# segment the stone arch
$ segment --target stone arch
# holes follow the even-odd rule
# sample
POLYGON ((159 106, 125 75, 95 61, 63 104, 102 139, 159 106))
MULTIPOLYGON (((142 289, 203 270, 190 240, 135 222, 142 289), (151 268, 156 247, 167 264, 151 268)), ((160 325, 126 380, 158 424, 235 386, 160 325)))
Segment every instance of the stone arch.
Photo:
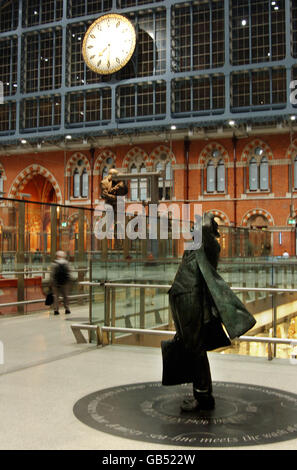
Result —
POLYGON ((230 226, 230 221, 227 215, 223 212, 219 210, 215 209, 207 211, 208 214, 212 214, 216 217, 220 218, 223 222, 224 225, 229 226, 230 226))
POLYGON ((78 161, 81 160, 84 162, 84 165, 89 175, 91 171, 90 163, 87 157, 87 156, 80 152, 75 152, 69 159, 66 166, 66 176, 71 176, 72 174, 72 172, 78 161))
POLYGON ((295 153, 296 157, 297 155, 297 139, 295 139, 289 146, 286 152, 286 159, 290 159, 291 160, 295 153))
POLYGON ((2 173, 2 177, 5 182, 7 179, 6 173, 4 167, 0 161, 0 172, 2 173))
POLYGON ((51 172, 42 166, 38 164, 32 164, 27 167, 18 174, 14 180, 11 186, 8 194, 8 198, 16 198, 17 195, 25 186, 35 175, 41 175, 46 179, 50 181, 56 193, 57 201, 58 204, 62 204, 63 199, 62 198, 62 193, 58 183, 56 179, 51 172))
MULTIPOLYGON (((211 152, 215 150, 219 150, 221 158, 224 158, 224 162, 225 166, 229 161, 229 155, 227 150, 220 144, 216 142, 210 142, 212 143, 207 144, 202 150, 198 158, 198 163, 202 166, 204 166, 206 162, 210 157, 211 159, 211 152)), ((218 161, 220 158, 218 157, 217 157, 218 161)))
POLYGON ((158 161, 162 160, 162 155, 166 155, 166 159, 163 160, 166 161, 170 161, 173 169, 176 164, 176 158, 174 154, 168 146, 162 145, 160 145, 154 149, 153 150, 150 154, 148 159, 151 165, 154 165, 156 161, 158 161))
POLYGON ((101 173, 102 167, 107 158, 112 158, 114 161, 115 163, 116 159, 116 154, 110 150, 105 150, 101 152, 100 152, 95 161, 94 166, 94 175, 100 175, 101 173))
POLYGON ((267 157, 269 161, 273 160, 273 154, 271 149, 270 146, 260 139, 254 139, 244 147, 243 151, 241 155, 241 161, 247 163, 252 155, 254 154, 252 153, 255 148, 260 147, 264 152, 267 157))
MULTIPOLYGON (((71 214, 67 219, 69 226, 70 226, 74 224, 78 221, 79 217, 79 213, 77 212, 75 212, 71 214)), ((85 222, 87 227, 89 228, 90 224, 87 216, 84 216, 84 222, 85 222)))
POLYGON ((150 165, 148 154, 142 149, 138 147, 133 147, 133 148, 129 150, 129 151, 125 156, 123 160, 123 168, 127 170, 129 166, 129 164, 136 158, 134 157, 140 156, 145 164, 145 166, 150 166, 151 164, 150 165))
POLYGON ((251 217, 258 216, 262 216, 266 218, 270 226, 273 226, 274 224, 274 220, 271 214, 267 211, 263 209, 257 208, 258 209, 253 209, 248 211, 244 216, 242 219, 241 225, 245 227, 246 227, 248 226, 248 222, 251 217))

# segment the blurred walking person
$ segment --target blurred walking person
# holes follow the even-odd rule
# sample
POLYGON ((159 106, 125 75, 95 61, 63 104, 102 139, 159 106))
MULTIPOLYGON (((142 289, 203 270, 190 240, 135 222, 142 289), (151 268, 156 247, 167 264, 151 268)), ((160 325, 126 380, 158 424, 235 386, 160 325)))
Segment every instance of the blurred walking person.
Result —
POLYGON ((55 260, 52 264, 51 271, 51 284, 52 290, 54 297, 54 314, 57 315, 59 314, 59 296, 62 297, 66 315, 71 313, 69 306, 69 293, 71 281, 71 277, 70 266, 66 258, 66 253, 62 251, 57 251, 55 260))

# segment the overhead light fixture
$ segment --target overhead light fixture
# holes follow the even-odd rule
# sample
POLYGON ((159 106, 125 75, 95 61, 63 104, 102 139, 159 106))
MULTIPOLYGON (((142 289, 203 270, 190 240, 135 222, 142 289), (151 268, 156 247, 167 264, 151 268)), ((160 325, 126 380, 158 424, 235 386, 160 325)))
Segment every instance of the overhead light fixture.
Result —
POLYGON ((176 130, 176 126, 175 125, 171 125, 171 130, 176 130))
POLYGON ((295 121, 296 120, 296 116, 292 116, 290 117, 291 121, 295 121))
POLYGON ((25 139, 21 139, 21 143, 24 144, 28 143, 27 142, 27 140, 25 139))
POLYGON ((247 24, 247 20, 246 19, 242 19, 241 24, 242 26, 246 26, 247 24))
POLYGON ((235 121, 233 120, 229 120, 229 124, 232 128, 235 124, 235 121))
POLYGON ((70 135, 66 135, 66 137, 65 137, 67 140, 71 140, 72 138, 72 136, 70 135))

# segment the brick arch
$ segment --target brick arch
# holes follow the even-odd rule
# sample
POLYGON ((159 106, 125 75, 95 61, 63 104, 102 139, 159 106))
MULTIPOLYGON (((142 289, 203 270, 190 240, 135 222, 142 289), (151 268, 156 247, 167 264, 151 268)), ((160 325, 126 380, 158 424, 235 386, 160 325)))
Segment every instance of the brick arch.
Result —
POLYGON ((94 166, 94 174, 98 174, 97 175, 101 174, 101 168, 105 160, 110 157, 111 159, 112 157, 115 163, 116 159, 116 154, 110 150, 105 150, 101 152, 100 152, 95 161, 94 166))
POLYGON ((89 175, 91 171, 90 163, 87 157, 87 156, 80 152, 75 152, 69 159, 66 166, 66 176, 71 176, 73 170, 79 160, 83 160, 85 167, 89 175))
POLYGON ((250 159, 253 150, 257 147, 258 147, 262 148, 264 152, 268 159, 269 160, 273 160, 273 154, 271 149, 269 145, 262 140, 260 139, 254 139, 244 147, 243 151, 241 155, 241 161, 246 162, 250 159))
POLYGON ((62 204, 62 193, 57 181, 51 172, 42 166, 37 164, 30 165, 19 173, 14 180, 11 186, 8 194, 8 198, 16 198, 17 195, 25 186, 35 175, 40 175, 50 181, 55 190, 58 204, 62 204))
POLYGON ((241 225, 246 227, 250 218, 256 215, 258 215, 266 217, 267 220, 270 226, 273 226, 274 224, 274 220, 272 216, 269 212, 264 209, 256 208, 258 209, 252 209, 247 212, 242 219, 241 225))
POLYGON ((161 146, 156 147, 150 154, 148 159, 151 165, 154 165, 156 161, 160 160, 160 155, 164 153, 167 155, 167 161, 170 161, 173 169, 176 164, 176 158, 174 154, 170 149, 169 147, 164 145, 159 145, 161 146))
POLYGON ((129 150, 129 151, 125 156, 123 160, 123 165, 122 165, 124 169, 127 169, 129 165, 134 159, 135 157, 140 156, 142 157, 145 164, 145 166, 149 166, 152 164, 149 161, 149 157, 147 153, 142 149, 138 147, 133 147, 133 148, 129 150))
POLYGON ((223 221, 226 226, 230 226, 230 221, 227 215, 223 212, 219 210, 215 209, 207 211, 208 214, 213 214, 213 215, 218 217, 223 221))
POLYGON ((297 155, 297 139, 295 139, 290 145, 287 150, 286 153, 286 159, 291 159, 294 155, 294 153, 296 157, 297 155))
POLYGON ((0 171, 2 174, 3 179, 4 181, 8 179, 7 178, 5 170, 3 165, 2 164, 1 162, 0 165, 0 171))
POLYGON ((208 144, 202 149, 202 150, 198 158, 198 164, 204 166, 206 162, 210 157, 211 155, 211 151, 215 150, 219 150, 224 160, 224 163, 227 164, 229 160, 229 155, 227 150, 220 144, 216 142, 212 142, 208 144))
MULTIPOLYGON (((79 213, 77 212, 73 212, 67 219, 67 220, 70 226, 77 222, 79 218, 79 213)), ((84 217, 84 223, 85 221, 88 228, 89 228, 89 221, 87 217, 85 215, 84 217)))

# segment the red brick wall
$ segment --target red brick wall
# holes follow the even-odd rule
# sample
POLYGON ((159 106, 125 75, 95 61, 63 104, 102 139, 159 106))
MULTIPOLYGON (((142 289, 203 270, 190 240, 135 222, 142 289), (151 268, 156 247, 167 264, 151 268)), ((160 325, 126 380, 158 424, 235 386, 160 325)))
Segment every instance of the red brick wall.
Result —
MULTIPOLYGON (((289 161, 292 155, 288 152, 290 145, 290 136, 285 134, 243 138, 238 139, 236 151, 236 186, 237 201, 233 201, 234 193, 233 143, 232 139, 194 140, 190 141, 189 156, 189 170, 188 179, 189 189, 188 196, 191 203, 201 203, 203 211, 216 210, 233 226, 236 212, 236 225, 241 226, 244 218, 249 211, 262 210, 271 217, 270 228, 274 230, 273 239, 273 255, 281 255, 286 248, 290 254, 295 254, 295 232, 287 222, 290 214, 291 196, 289 190, 289 161), (248 182, 248 171, 243 167, 247 164, 244 155, 244 151, 250 143, 256 141, 261 145, 263 141, 268 154, 271 174, 271 182, 270 191, 266 193, 246 194, 244 186, 244 174, 246 174, 246 186, 248 182), (211 148, 212 144, 221 146, 226 152, 224 156, 227 168, 227 194, 208 195, 202 192, 202 171, 199 165, 203 164, 203 152, 207 146, 211 148), (282 232, 282 244, 279 243, 279 232, 282 232)), ((17 194, 10 192, 16 177, 26 168, 36 164, 45 169, 52 175, 61 192, 63 202, 68 199, 68 179, 65 175, 65 167, 74 153, 78 151, 85 155, 91 164, 91 156, 89 150, 79 149, 75 150, 33 153, 5 156, 0 156, 0 162, 5 172, 6 178, 4 185, 5 196, 17 194)), ((125 157, 134 147, 140 148, 149 158, 153 151, 161 145, 172 151, 175 158, 174 173, 174 192, 175 200, 181 203, 185 201, 186 189, 186 176, 184 146, 183 140, 170 142, 155 142, 113 146, 109 150, 116 155, 115 167, 121 168, 125 157)), ((100 195, 100 176, 95 175, 93 180, 94 184, 94 202, 100 195)), ((104 149, 96 149, 94 160, 102 153, 104 149)), ((151 159, 149 166, 153 165, 155 160, 151 159)), ((22 176, 15 186, 21 184, 22 176)), ((297 190, 293 196, 297 196, 297 190)))

